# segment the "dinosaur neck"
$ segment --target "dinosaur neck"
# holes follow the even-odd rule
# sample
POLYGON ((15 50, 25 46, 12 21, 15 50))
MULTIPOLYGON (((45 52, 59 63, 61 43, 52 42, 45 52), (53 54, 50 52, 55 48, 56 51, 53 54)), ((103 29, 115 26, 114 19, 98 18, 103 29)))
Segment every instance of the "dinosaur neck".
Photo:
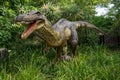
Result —
POLYGON ((61 44, 62 40, 61 40, 59 32, 55 31, 52 27, 51 23, 46 19, 45 20, 44 26, 37 30, 41 35, 42 33, 44 40, 49 44, 47 45, 55 46, 59 46, 61 44))

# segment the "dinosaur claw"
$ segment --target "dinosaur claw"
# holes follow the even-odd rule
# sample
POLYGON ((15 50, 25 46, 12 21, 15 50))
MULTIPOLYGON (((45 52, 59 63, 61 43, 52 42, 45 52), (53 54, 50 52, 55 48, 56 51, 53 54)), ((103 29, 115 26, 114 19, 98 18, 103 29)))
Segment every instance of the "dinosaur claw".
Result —
POLYGON ((70 61, 72 58, 71 57, 67 55, 64 55, 60 58, 64 61, 70 61))

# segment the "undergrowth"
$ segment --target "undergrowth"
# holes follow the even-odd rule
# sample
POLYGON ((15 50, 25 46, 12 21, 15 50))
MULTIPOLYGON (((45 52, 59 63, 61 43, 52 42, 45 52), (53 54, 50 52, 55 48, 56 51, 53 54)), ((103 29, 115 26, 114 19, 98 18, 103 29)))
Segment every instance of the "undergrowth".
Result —
POLYGON ((77 49, 77 55, 70 61, 64 61, 56 62, 55 57, 55 51, 56 50, 52 49, 47 53, 42 50, 42 48, 34 46, 35 47, 23 46, 21 50, 13 49, 11 47, 11 50, 9 56, 8 64, 2 63, 1 62, 0 71, 0 80, 120 80, 120 51, 118 50, 115 51, 111 50, 110 50, 104 46, 97 46, 93 47, 89 46, 79 46, 77 49))

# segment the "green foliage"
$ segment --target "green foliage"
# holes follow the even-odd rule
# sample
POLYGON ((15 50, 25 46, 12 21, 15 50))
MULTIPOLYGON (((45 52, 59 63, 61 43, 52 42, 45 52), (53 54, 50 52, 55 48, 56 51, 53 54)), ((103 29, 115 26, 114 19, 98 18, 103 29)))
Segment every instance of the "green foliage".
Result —
MULTIPOLYGON (((118 0, 112 0, 112 2, 115 6, 111 9, 111 13, 106 18, 103 16, 96 17, 95 14, 95 6, 98 5, 103 5, 107 4, 110 0, 50 0, 18 0, 0 0, 0 47, 6 47, 8 48, 10 53, 9 58, 9 63, 10 64, 6 65, 0 63, 0 80, 52 80, 50 79, 57 80, 99 80, 118 80, 120 79, 119 74, 120 76, 120 68, 117 66, 120 66, 119 61, 120 63, 120 57, 119 53, 120 51, 112 51, 108 49, 103 46, 97 46, 93 45, 93 44, 97 43, 98 36, 97 35, 94 31, 90 30, 82 29, 78 30, 79 36, 79 40, 82 42, 79 44, 89 41, 88 44, 94 46, 82 46, 78 47, 78 54, 74 59, 69 62, 65 62, 55 63, 55 53, 54 49, 50 50, 51 51, 47 53, 43 52, 44 44, 40 45, 34 45, 26 44, 29 40, 25 41, 27 42, 20 40, 20 36, 24 29, 24 27, 20 25, 14 23, 15 16, 21 13, 25 13, 31 10, 38 10, 45 14, 48 18, 53 24, 58 20, 61 18, 65 18, 72 21, 79 20, 87 21, 92 23, 96 25, 98 27, 107 32, 109 32, 114 27, 110 27, 114 24, 115 26, 119 26, 119 12, 120 12, 119 8, 119 4, 118 0), (87 37, 86 35, 87 32, 87 37)), ((30 40, 32 41, 28 43, 34 43, 35 40, 30 40)))
POLYGON ((92 23, 101 29, 105 32, 107 33, 111 31, 113 28, 112 24, 114 23, 111 17, 97 16, 95 17, 94 17, 91 19, 90 20, 91 24, 92 23))
MULTIPOLYGON (((70 61, 69 62, 65 61, 56 62, 55 58, 56 57, 52 55, 55 55, 53 51, 51 51, 48 53, 46 53, 42 52, 42 49, 40 49, 35 46, 32 47, 28 46, 23 46, 25 47, 21 47, 21 50, 13 49, 15 50, 11 49, 11 50, 9 58, 9 64, 7 65, 0 66, 0 80, 11 80, 9 79, 16 80, 52 80, 93 80, 118 80, 120 79, 119 75, 120 75, 120 66, 119 60, 120 62, 120 57, 119 50, 117 51, 112 51, 107 48, 103 46, 97 46, 93 48, 90 47, 92 46, 82 46, 78 47, 78 52, 77 56, 70 61), (26 47, 25 49, 23 48, 26 47)), ((19 43, 18 47, 20 45, 19 43)))
POLYGON ((14 25, 15 12, 11 9, 5 8, 4 7, 0 9, 1 16, 0 17, 0 46, 3 46, 8 44, 12 42, 10 41, 14 41, 16 35, 20 33, 19 32, 22 30, 17 26, 19 25, 14 25))
POLYGON ((110 3, 114 4, 113 8, 112 9, 115 19, 115 23, 113 24, 117 27, 120 27, 120 1, 118 0, 112 0, 112 2, 110 3), (113 12, 113 10, 114 10, 114 11, 113 12))
POLYGON ((11 34, 7 31, 1 31, 0 34, 0 42, 1 40, 0 44, 2 44, 10 40, 11 38, 11 34))

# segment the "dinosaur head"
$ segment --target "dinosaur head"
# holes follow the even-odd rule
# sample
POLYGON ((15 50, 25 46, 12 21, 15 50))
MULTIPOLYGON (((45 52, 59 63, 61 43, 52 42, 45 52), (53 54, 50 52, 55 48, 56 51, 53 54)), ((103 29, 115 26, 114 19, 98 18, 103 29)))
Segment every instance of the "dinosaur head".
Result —
POLYGON ((26 28, 24 32, 22 33, 21 38, 24 39, 25 39, 32 33, 37 29, 43 26, 45 21, 44 15, 42 13, 35 11, 30 11, 29 13, 25 14, 20 14, 17 16, 15 21, 20 23, 26 26, 26 28))

